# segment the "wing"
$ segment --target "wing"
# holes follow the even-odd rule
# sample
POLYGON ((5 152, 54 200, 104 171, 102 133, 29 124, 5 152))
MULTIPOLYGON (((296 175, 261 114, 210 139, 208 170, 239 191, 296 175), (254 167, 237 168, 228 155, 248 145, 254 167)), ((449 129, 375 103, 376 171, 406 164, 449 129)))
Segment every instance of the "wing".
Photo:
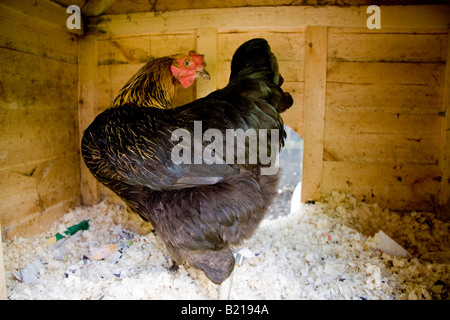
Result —
POLYGON ((194 121, 179 120, 175 114, 162 113, 155 109, 128 106, 108 109, 96 118, 92 124, 85 132, 82 145, 82 152, 86 163, 90 170, 101 182, 120 181, 127 184, 145 186, 154 190, 167 190, 214 184, 226 177, 239 172, 239 166, 227 164, 211 150, 210 144, 204 142, 194 134, 195 125, 194 121), (205 161, 203 156, 205 151, 210 153, 209 161, 205 161))

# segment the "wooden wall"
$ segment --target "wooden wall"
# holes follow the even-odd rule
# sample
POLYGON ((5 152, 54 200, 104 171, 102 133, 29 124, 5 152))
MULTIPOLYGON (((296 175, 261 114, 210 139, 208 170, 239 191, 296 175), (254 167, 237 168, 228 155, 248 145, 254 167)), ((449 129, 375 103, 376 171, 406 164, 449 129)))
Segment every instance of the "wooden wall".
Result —
MULTIPOLYGON (((285 122, 305 139, 302 201, 317 200, 335 190, 352 193, 360 200, 375 202, 394 210, 434 210, 439 197, 442 204, 449 199, 448 182, 448 138, 444 140, 448 118, 446 70, 449 16, 449 6, 382 7, 382 30, 369 30, 366 26, 367 14, 364 7, 278 7, 206 9, 127 14, 113 14, 91 19, 88 30, 98 36, 99 64, 98 87, 100 111, 107 107, 116 92, 135 71, 150 57, 194 50, 212 52, 206 57, 213 84, 198 80, 197 87, 182 93, 178 104, 193 100, 197 93, 223 87, 227 82, 232 54, 241 43, 253 37, 265 37, 278 57, 281 72, 285 79, 285 89, 293 93, 295 106, 283 116, 285 122)), ((110 12, 120 13, 118 2, 111 7, 110 12)), ((108 191, 101 189, 100 196, 112 196, 108 191)))
MULTIPOLYGON (((391 6, 382 8, 382 30, 367 30, 365 7, 327 6, 288 6, 281 0, 270 7, 262 0, 254 7, 185 10, 168 6, 173 2, 161 1, 145 12, 124 13, 123 2, 115 1, 105 15, 89 18, 85 35, 78 37, 68 33, 65 26, 67 0, 56 1, 64 6, 49 1, 3 0, 0 4, 0 153, 0 219, 4 238, 31 235, 41 231, 71 207, 81 203, 90 204, 113 195, 94 180, 79 159, 79 139, 84 129, 98 113, 107 108, 116 93, 132 74, 150 58, 196 49, 205 54, 212 81, 199 80, 194 87, 180 91, 176 104, 182 104, 226 85, 232 53, 241 43, 253 37, 267 38, 278 58, 286 89, 294 95, 295 106, 284 115, 285 123, 296 130, 305 140, 303 167, 303 200, 317 200, 334 190, 349 192, 366 201, 375 201, 391 209, 408 210, 433 210, 437 204, 444 207, 450 200, 450 138, 449 127, 450 75, 448 41, 449 6, 391 6)), ((107 10, 112 1, 104 1, 103 10, 107 10)), ((135 5, 149 5, 148 1, 137 1, 135 5)), ((204 1, 194 3, 204 9, 204 1)), ((84 6, 84 0, 75 3, 84 6)))
POLYGON ((384 202, 389 208, 412 210, 433 210, 440 183, 439 165, 441 149, 441 123, 446 111, 443 100, 448 36, 448 29, 428 30, 384 29, 376 33, 365 29, 330 28, 328 32, 327 77, 324 148, 328 156, 323 163, 322 193, 329 193, 335 189, 355 194, 361 199, 384 202))
POLYGON ((0 76, 0 223, 3 229, 3 238, 10 238, 16 235, 27 236, 41 232, 59 216, 75 205, 79 204, 80 198, 79 184, 80 178, 78 147, 78 129, 77 44, 77 37, 66 32, 65 27, 66 14, 64 8, 45 1, 13 1, 5 1, 0 2, 0 59, 1 63, 0 76))

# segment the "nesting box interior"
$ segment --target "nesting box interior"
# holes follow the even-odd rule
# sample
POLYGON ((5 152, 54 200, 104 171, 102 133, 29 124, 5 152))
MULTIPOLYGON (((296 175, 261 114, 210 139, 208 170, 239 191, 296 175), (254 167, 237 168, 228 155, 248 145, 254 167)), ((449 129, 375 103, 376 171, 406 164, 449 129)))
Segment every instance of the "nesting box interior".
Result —
POLYGON ((80 137, 96 115, 108 108, 117 92, 133 74, 151 58, 196 50, 204 54, 211 81, 197 81, 194 86, 178 91, 175 104, 182 105, 227 85, 232 55, 238 46, 253 37, 266 38, 278 60, 285 82, 282 88, 293 95, 294 105, 283 116, 284 122, 302 137, 304 144, 302 171, 301 202, 319 201, 337 191, 351 195, 357 200, 395 211, 428 211, 445 218, 450 217, 450 66, 449 26, 450 22, 450 6, 443 1, 390 1, 380 5, 380 28, 370 28, 374 12, 367 10, 371 2, 360 0, 338 1, 302 0, 301 5, 285 0, 259 1, 225 1, 67 0, 0 0, 0 53, 2 64, 0 72, 0 221, 3 240, 38 235, 70 209, 83 205, 93 205, 105 199, 114 202, 120 201, 114 194, 95 180, 80 158, 80 137), (74 4, 81 9, 81 28, 69 28, 74 12, 66 9, 74 4))

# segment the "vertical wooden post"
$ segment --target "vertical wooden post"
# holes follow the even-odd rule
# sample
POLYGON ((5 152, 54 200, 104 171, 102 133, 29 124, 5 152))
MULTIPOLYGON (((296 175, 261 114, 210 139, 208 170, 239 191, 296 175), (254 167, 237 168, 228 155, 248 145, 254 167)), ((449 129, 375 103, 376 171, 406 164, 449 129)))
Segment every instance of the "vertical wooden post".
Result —
POLYGON ((210 79, 209 81, 201 79, 197 80, 196 85, 196 95, 197 99, 201 98, 214 91, 217 90, 217 61, 218 57, 217 52, 217 28, 198 28, 197 31, 197 52, 205 55, 205 60, 207 64, 206 69, 210 75, 210 79))
MULTIPOLYGON (((78 106, 79 114, 79 128, 80 144, 84 131, 94 119, 97 113, 98 104, 97 97, 97 84, 98 62, 98 41, 96 36, 92 35, 88 35, 78 39, 78 74, 79 102, 78 106)), ((80 179, 81 195, 82 205, 92 205, 98 203, 99 194, 97 182, 85 165, 83 159, 80 157, 81 175, 80 179)))
POLYGON ((3 256, 2 240, 1 227, 1 223, 0 226, 0 300, 6 300, 7 298, 6 290, 5 273, 4 263, 3 256))
POLYGON ((437 204, 438 206, 437 211, 442 218, 450 218, 450 30, 448 34, 447 47, 444 93, 444 100, 442 125, 441 136, 441 152, 439 160, 439 168, 441 179, 440 185, 437 197, 437 204))
POLYGON ((326 87, 327 65, 327 27, 317 26, 312 27, 307 27, 306 34, 304 72, 304 133, 303 137, 304 141, 302 183, 302 202, 309 200, 320 200, 321 196, 321 187, 323 164, 324 140, 325 118, 326 87))

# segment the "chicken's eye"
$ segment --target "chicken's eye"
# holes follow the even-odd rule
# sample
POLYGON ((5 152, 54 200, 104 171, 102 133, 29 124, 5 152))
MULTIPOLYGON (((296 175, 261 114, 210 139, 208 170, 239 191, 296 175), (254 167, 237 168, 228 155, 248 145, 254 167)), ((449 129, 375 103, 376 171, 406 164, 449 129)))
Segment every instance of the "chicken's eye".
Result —
POLYGON ((186 68, 187 67, 190 65, 190 61, 186 59, 187 60, 184 60, 183 64, 186 68))

